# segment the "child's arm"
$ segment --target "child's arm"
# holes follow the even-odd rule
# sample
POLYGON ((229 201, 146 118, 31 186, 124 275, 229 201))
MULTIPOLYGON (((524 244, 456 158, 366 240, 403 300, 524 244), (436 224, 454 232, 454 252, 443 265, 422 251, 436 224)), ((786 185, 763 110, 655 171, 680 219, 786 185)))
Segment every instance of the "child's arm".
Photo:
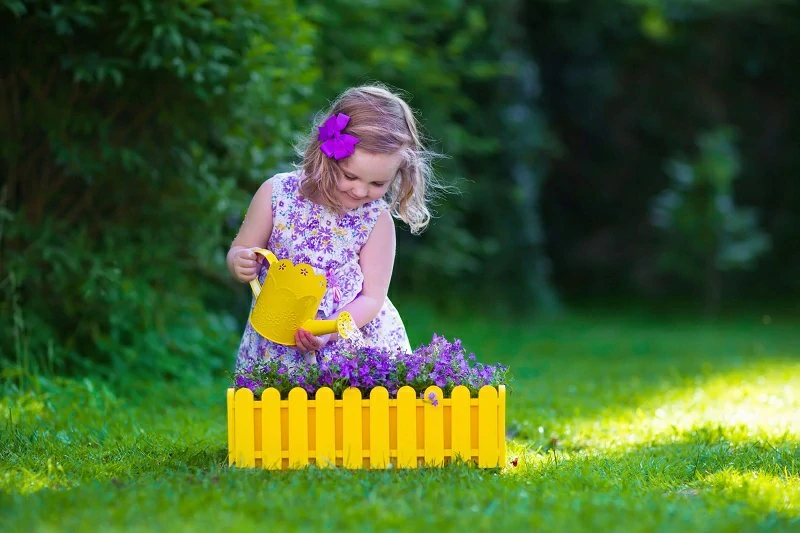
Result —
POLYGON ((251 249, 256 248, 263 248, 267 245, 273 226, 272 199, 272 183, 269 179, 258 189, 251 202, 244 220, 237 235, 232 244, 227 256, 227 265, 230 272, 233 277, 243 282, 248 282, 256 277, 258 273, 259 263, 258 256, 251 249))
POLYGON ((395 259, 396 239, 394 223, 388 210, 384 210, 380 215, 367 241, 360 252, 359 262, 364 278, 363 287, 361 292, 356 299, 341 310, 349 312, 357 326, 361 328, 375 318, 380 311, 387 296, 395 259))

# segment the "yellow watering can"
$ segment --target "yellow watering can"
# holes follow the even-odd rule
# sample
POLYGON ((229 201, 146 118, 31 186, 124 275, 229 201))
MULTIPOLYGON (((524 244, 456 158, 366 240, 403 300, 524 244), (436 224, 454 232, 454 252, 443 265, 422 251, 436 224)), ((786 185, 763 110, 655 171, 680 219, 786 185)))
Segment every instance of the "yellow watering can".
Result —
POLYGON ((265 249, 255 249, 254 252, 263 256, 270 264, 263 288, 257 278, 251 281, 250 285, 255 298, 255 304, 249 318, 251 324, 255 331, 267 339, 280 345, 295 346, 295 333, 301 328, 315 335, 321 335, 336 332, 345 339, 357 334, 358 330, 349 313, 343 312, 334 320, 319 320, 315 319, 321 300, 326 291, 327 281, 324 275, 317 275, 311 265, 303 264, 294 265, 289 259, 280 260, 271 252, 265 249))

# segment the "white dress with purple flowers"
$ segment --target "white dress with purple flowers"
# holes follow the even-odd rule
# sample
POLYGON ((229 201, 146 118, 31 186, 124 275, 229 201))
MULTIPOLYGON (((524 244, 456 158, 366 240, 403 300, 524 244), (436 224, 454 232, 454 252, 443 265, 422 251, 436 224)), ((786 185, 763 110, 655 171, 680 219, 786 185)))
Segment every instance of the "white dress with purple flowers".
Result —
MULTIPOLYGON (((327 278, 327 289, 322 299, 316 318, 326 319, 356 298, 362 290, 364 278, 359 263, 359 253, 366 242, 381 212, 389 207, 384 200, 373 201, 342 214, 301 197, 299 193, 299 176, 295 173, 283 173, 272 178, 272 196, 273 228, 267 247, 280 260, 289 258, 294 264, 307 263, 327 278)), ((377 317, 360 329, 368 346, 394 351, 411 352, 409 341, 402 321, 396 309, 387 297, 377 317)), ((290 364, 305 360, 297 348, 272 343, 258 334, 248 321, 239 348, 236 367, 241 368, 267 358, 279 358, 290 364)), ((343 346, 343 339, 327 343, 319 355, 324 356, 343 346)), ((267 264, 261 266, 259 277, 261 284, 266 278, 267 264)))

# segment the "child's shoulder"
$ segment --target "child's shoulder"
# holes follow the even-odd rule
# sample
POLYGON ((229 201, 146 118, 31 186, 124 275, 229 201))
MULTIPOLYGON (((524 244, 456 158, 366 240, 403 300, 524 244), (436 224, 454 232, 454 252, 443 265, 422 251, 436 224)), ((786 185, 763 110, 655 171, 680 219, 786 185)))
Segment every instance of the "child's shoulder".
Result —
POLYGON ((262 208, 270 208, 275 202, 276 198, 291 196, 295 194, 297 187, 297 179, 294 172, 286 172, 276 174, 264 181, 256 192, 253 200, 253 204, 262 208))
POLYGON ((276 174, 264 181, 260 188, 273 200, 280 198, 284 199, 293 197, 298 194, 299 186, 299 177, 296 171, 291 171, 276 174))
POLYGON ((299 177, 296 171, 277 173, 270 178, 264 183, 270 183, 274 191, 275 190, 280 190, 288 193, 291 192, 297 188, 299 184, 299 177))
POLYGON ((390 205, 384 198, 379 198, 363 205, 362 208, 365 212, 376 218, 385 212, 389 214, 390 209, 390 205))

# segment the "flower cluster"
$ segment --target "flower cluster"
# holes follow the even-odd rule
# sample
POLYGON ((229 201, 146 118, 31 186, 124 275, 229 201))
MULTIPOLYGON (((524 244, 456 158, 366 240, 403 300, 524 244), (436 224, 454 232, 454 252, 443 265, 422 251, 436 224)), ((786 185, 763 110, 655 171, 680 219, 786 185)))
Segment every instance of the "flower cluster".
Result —
POLYGON ((442 336, 434 335, 432 341, 409 354, 372 348, 353 348, 343 350, 311 364, 288 364, 278 359, 261 361, 250 367, 239 369, 233 376, 235 388, 249 388, 258 398, 266 388, 276 388, 284 399, 292 388, 301 387, 312 395, 321 387, 332 388, 336 398, 341 398, 344 390, 350 387, 357 387, 365 398, 374 387, 385 387, 393 398, 402 386, 410 386, 420 395, 430 386, 438 386, 447 398, 455 386, 464 385, 470 390, 471 396, 477 396, 478 390, 485 385, 496 386, 509 383, 508 367, 501 365, 487 365, 477 362, 474 353, 467 356, 459 340, 450 342, 442 336))

